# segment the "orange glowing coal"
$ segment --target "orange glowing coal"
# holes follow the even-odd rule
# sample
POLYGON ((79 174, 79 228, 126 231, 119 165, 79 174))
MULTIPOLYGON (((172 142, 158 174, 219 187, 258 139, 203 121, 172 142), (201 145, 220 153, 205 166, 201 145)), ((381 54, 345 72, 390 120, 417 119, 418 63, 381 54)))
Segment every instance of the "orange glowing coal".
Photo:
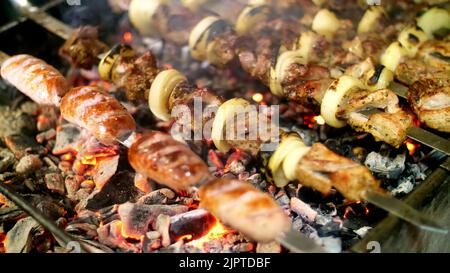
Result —
MULTIPOLYGON (((189 242, 186 244, 197 248, 203 248, 205 244, 212 240, 216 240, 224 237, 225 235, 230 233, 231 231, 224 226, 217 220, 214 226, 209 230, 207 234, 200 238, 189 242)), ((186 239, 190 237, 191 239, 193 235, 186 235, 181 238, 185 237, 186 239)))
POLYGON ((263 94, 259 93, 254 93, 256 94, 253 94, 252 98, 255 102, 260 103, 262 102, 264 98, 263 94))
POLYGON ((409 152, 409 153, 411 156, 414 155, 415 151, 420 147, 420 144, 417 143, 412 140, 408 139, 405 142, 405 144, 409 152))
POLYGON ((126 43, 131 43, 133 40, 133 36, 131 32, 125 32, 123 35, 123 41, 126 43))

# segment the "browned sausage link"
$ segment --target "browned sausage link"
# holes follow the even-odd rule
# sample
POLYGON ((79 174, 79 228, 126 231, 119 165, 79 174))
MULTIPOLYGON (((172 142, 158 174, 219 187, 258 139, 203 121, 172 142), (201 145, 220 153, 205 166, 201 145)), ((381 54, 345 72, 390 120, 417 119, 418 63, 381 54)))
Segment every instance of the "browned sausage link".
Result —
POLYGON ((69 84, 60 72, 50 65, 39 59, 29 55, 22 54, 14 56, 5 61, 1 68, 1 76, 34 101, 39 104, 46 105, 59 105, 61 98, 69 89, 69 84))
POLYGON ((237 180, 223 179, 218 179, 213 182, 206 184, 200 188, 199 195, 201 201, 200 206, 208 210, 220 219, 226 224, 239 231, 250 238, 259 242, 269 242, 274 240, 290 228, 290 221, 288 217, 275 201, 275 200, 248 183, 237 180))
POLYGON ((121 139, 135 130, 136 126, 134 119, 123 106, 121 103, 105 91, 95 86, 76 87, 65 95, 61 102, 61 114, 66 120, 88 130, 102 143, 108 145, 114 143, 117 139, 121 139))
POLYGON ((188 146, 173 139, 170 135, 159 132, 150 132, 145 134, 130 147, 128 154, 130 164, 134 168, 136 172, 154 180, 159 183, 167 186, 177 191, 189 189, 189 187, 202 182, 210 178, 208 167, 202 159, 190 150, 188 146))

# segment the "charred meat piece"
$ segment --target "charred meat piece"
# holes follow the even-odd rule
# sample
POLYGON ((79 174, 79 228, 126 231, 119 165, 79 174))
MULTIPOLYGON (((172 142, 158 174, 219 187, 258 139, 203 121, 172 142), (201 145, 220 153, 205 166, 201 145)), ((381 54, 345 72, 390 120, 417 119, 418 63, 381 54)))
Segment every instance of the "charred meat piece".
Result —
POLYGON ((70 85, 59 71, 50 65, 39 59, 32 56, 23 54, 14 56, 4 62, 1 68, 1 76, 7 81, 13 85, 23 93, 39 104, 46 105, 52 105, 59 106, 61 98, 69 89, 70 85))
POLYGON ((68 121, 86 129, 96 137, 102 144, 109 145, 125 137, 135 131, 136 127, 134 119, 121 103, 105 91, 98 87, 92 86, 74 88, 64 96, 61 102, 61 115, 68 121))
POLYGON ((98 56, 108 50, 108 46, 102 42, 98 38, 98 33, 95 27, 88 26, 84 26, 77 29, 72 35, 64 44, 59 51, 60 56, 66 60, 73 65, 85 69, 91 69, 98 61, 98 56))
POLYGON ((425 79, 417 81, 409 87, 408 100, 414 111, 422 122, 431 128, 445 132, 450 132, 450 77, 444 78, 425 79))
POLYGON ((296 177, 303 185, 311 187, 325 194, 329 194, 333 187, 343 194, 348 200, 359 200, 364 199, 364 196, 367 191, 379 191, 379 182, 372 175, 370 171, 366 167, 355 162, 345 157, 338 155, 330 150, 322 144, 316 143, 311 148, 307 154, 300 160, 296 170, 296 177))
POLYGON ((271 242, 288 230, 290 226, 290 220, 278 204, 268 195, 260 191, 249 183, 244 182, 237 180, 219 179, 201 187, 199 193, 201 201, 200 206, 209 211, 223 221, 223 223, 241 232, 245 235, 254 240, 260 242, 271 242))
POLYGON ((150 132, 145 134, 132 145, 128 152, 129 162, 136 172, 171 188, 177 191, 185 190, 194 185, 204 182, 210 178, 208 167, 202 159, 198 156, 186 145, 173 139, 170 135, 159 132, 150 132))

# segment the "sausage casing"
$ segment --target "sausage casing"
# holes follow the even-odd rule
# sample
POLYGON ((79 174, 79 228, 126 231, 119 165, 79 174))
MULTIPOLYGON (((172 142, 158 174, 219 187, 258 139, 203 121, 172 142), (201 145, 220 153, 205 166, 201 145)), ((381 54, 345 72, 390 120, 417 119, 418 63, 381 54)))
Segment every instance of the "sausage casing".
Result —
POLYGON ((59 106, 61 98, 69 89, 70 85, 61 73, 52 66, 39 59, 29 55, 22 54, 11 57, 4 62, 1 68, 1 76, 23 93, 39 104, 46 105, 52 105, 59 106))
POLYGON ((74 88, 65 95, 61 102, 61 114, 66 120, 88 130, 102 143, 109 146, 117 140, 121 140, 136 130, 136 125, 132 116, 119 101, 101 88, 93 86, 86 86, 74 88))
POLYGON ((177 191, 185 190, 189 187, 203 182, 210 177, 208 167, 205 162, 186 145, 174 139, 169 135, 161 132, 150 132, 145 134, 130 147, 128 154, 130 164, 137 172, 159 183, 167 186, 177 191))
POLYGON ((200 207, 209 211, 217 217, 224 223, 254 240, 260 242, 270 242, 276 239, 290 228, 290 219, 272 197, 260 191, 249 183, 237 180, 225 179, 218 179, 211 183, 206 184, 199 189, 200 207))

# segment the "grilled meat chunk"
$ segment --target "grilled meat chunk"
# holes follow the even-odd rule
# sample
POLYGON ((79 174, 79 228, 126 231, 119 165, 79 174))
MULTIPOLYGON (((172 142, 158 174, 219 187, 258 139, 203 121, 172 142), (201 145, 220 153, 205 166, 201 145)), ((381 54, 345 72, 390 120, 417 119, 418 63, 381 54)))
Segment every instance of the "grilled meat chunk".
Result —
POLYGON ((425 79, 417 81, 411 85, 408 94, 408 100, 414 111, 422 122, 431 128, 445 132, 450 132, 450 77, 443 78, 425 79))

